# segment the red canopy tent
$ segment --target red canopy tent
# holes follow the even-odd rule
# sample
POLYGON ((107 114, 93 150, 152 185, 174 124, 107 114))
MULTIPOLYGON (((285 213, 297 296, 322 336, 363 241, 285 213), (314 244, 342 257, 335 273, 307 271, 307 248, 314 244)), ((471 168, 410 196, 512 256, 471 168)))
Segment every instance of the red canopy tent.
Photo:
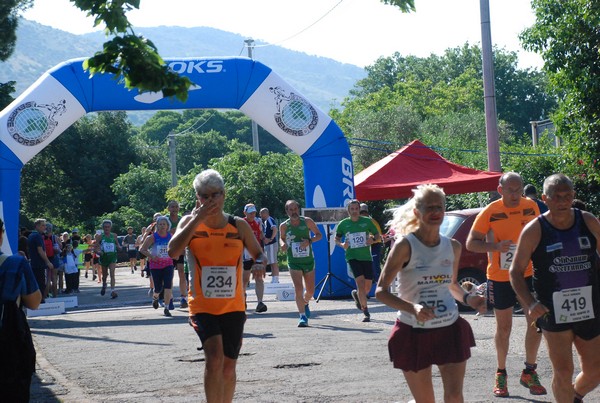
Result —
POLYGON ((421 184, 429 183, 436 184, 443 188, 446 194, 456 194, 496 190, 501 173, 482 171, 455 164, 445 159, 418 140, 414 140, 408 145, 385 157, 357 174, 354 179, 356 196, 360 201, 367 200, 404 199, 412 197, 411 189, 421 184))

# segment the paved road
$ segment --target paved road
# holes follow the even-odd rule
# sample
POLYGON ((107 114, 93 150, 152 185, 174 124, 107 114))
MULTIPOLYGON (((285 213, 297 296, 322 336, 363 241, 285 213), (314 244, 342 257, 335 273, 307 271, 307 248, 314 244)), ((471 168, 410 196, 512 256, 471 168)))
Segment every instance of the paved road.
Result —
MULTIPOLYGON (((203 356, 198 338, 187 323, 187 310, 175 309, 171 318, 162 316, 162 310, 151 309, 147 280, 120 267, 117 271, 118 298, 100 297, 97 283, 82 277, 79 307, 63 315, 29 318, 38 354, 38 365, 32 389, 32 402, 197 402, 203 400, 203 356)), ((268 312, 257 314, 249 309, 243 348, 238 364, 238 380, 235 401, 266 402, 408 402, 411 397, 401 372, 392 368, 387 355, 387 338, 396 313, 373 299, 369 300, 372 317, 372 323, 361 323, 362 316, 351 300, 324 300, 311 304, 314 314, 307 328, 298 328, 294 301, 276 301, 275 295, 267 295, 268 312)), ((474 329, 477 345, 469 362, 465 384, 465 401, 470 402, 488 402, 499 399, 491 395, 495 364, 493 341, 494 319, 490 316, 477 317, 467 313, 466 318, 474 329)), ((510 402, 552 402, 552 395, 534 397, 517 382, 522 366, 522 337, 526 320, 517 315, 508 360, 510 402)), ((540 352, 539 369, 543 384, 549 388, 551 375, 546 349, 543 345, 540 352)), ((437 401, 442 401, 441 379, 434 369, 437 401)), ((588 395, 587 401, 600 401, 600 390, 588 395)), ((256 302, 255 295, 249 291, 249 307, 253 308, 256 302)), ((281 282, 291 282, 287 273, 282 273, 281 282)))

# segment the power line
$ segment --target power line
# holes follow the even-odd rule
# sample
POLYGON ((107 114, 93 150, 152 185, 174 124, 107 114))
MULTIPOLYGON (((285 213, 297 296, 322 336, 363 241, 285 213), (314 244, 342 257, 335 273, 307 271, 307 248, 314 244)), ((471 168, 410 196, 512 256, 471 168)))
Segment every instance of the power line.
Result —
POLYGON ((337 3, 329 10, 323 15, 315 21, 301 30, 294 34, 282 40, 273 43, 269 43, 261 45, 255 45, 254 48, 259 48, 273 46, 278 46, 285 42, 286 42, 300 35, 318 23, 326 17, 345 0, 341 0, 337 3))

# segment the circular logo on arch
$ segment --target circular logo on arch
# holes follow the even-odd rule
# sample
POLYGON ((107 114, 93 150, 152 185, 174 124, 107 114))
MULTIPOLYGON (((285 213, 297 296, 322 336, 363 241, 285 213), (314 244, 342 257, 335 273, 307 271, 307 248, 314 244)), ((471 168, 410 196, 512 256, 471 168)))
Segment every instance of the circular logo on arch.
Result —
POLYGON ((12 138, 20 144, 27 146, 34 146, 41 143, 50 136, 58 124, 54 117, 58 115, 60 116, 66 112, 66 100, 62 100, 56 104, 38 104, 34 101, 27 102, 20 105, 9 115, 7 123, 7 129, 12 138))
POLYGON ((275 96, 276 106, 277 111, 274 116, 277 125, 285 132, 293 136, 304 136, 309 134, 317 126, 318 120, 318 114, 316 110, 308 101, 292 92, 288 95, 284 90, 279 87, 271 87, 270 90, 275 96))

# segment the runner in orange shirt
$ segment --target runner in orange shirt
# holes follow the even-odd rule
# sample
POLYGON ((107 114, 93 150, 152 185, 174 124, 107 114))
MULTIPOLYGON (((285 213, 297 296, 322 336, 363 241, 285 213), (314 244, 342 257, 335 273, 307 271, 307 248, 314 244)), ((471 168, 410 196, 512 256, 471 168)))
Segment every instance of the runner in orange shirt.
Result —
MULTIPOLYGON (((197 201, 196 206, 189 215, 182 217, 168 247, 168 252, 171 257, 175 258, 186 252, 190 269, 188 300, 191 324, 201 340, 205 356, 204 388, 207 402, 229 402, 233 400, 236 382, 236 365, 242 343, 243 330, 246 317, 243 287, 242 250, 246 248, 255 261, 268 261, 245 219, 232 216, 223 212, 225 191, 223 179, 217 171, 208 169, 196 176, 194 183, 197 201)), ((261 263, 255 263, 253 269, 264 272, 265 268, 261 263)))
MULTIPOLYGON (((509 272, 519 236, 525 225, 536 218, 540 214, 538 206, 533 200, 523 197, 523 182, 521 176, 514 172, 508 172, 501 176, 497 190, 502 198, 489 204, 476 218, 466 243, 467 250, 480 253, 488 253, 487 282, 488 303, 493 306, 496 322, 495 344, 498 366, 493 392, 495 396, 502 397, 509 396, 507 384, 506 362, 512 325, 513 306, 517 303, 516 295, 510 283, 509 272)), ((529 389, 532 395, 542 395, 547 393, 545 388, 540 384, 536 369, 537 354, 542 337, 532 326, 527 326, 525 338, 525 368, 521 374, 520 383, 529 389)), ((530 261, 524 275, 530 290, 532 287, 532 266, 530 261)), ((527 323, 531 323, 527 311, 525 315, 527 323)))

